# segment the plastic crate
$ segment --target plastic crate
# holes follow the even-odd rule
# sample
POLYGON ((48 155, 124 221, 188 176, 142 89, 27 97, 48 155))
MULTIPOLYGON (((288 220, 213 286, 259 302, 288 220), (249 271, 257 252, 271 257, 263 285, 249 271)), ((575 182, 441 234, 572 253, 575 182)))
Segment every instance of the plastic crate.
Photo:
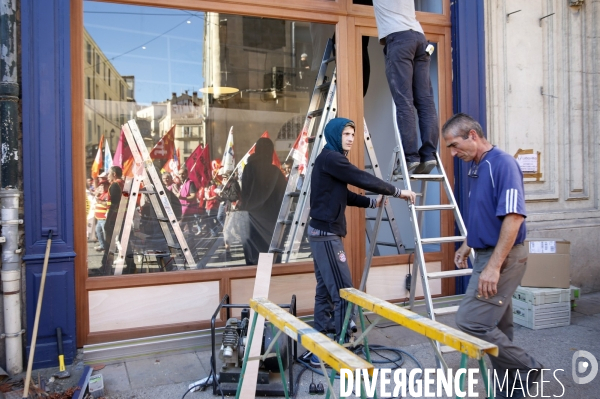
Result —
POLYGON ((571 298, 571 289, 553 288, 542 288, 524 287, 518 286, 513 295, 513 299, 519 300, 534 305, 543 305, 545 304, 569 302, 571 298))
POLYGON ((553 303, 540 305, 536 305, 513 298, 512 302, 513 308, 513 321, 515 323, 534 330, 570 325, 571 306, 570 301, 553 303))

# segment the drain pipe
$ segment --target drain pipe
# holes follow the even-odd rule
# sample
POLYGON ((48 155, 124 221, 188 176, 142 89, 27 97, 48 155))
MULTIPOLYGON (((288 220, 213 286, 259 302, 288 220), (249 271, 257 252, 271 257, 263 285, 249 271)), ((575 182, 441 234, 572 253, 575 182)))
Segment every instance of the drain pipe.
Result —
POLYGON ((18 227, 22 221, 18 220, 19 203, 20 193, 18 189, 19 158, 18 135, 18 123, 19 87, 17 77, 17 41, 16 6, 17 0, 0 0, 0 143, 1 147, 0 162, 1 177, 0 196, 2 235, 2 267, 1 276, 3 292, 4 324, 5 331, 0 336, 5 339, 6 367, 9 374, 14 375, 23 371, 23 355, 21 317, 21 264, 18 227))

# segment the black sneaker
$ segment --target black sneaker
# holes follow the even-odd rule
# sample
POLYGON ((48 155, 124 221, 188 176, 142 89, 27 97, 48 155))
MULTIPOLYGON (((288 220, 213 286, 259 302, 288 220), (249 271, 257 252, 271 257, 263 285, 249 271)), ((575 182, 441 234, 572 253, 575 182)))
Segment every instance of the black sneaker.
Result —
MULTIPOLYGON (((407 167, 409 175, 413 170, 415 170, 420 164, 420 162, 416 161, 412 162, 407 161, 407 167)), ((394 170, 393 171, 393 175, 402 175, 402 171, 401 164, 402 163, 398 162, 394 170)))
POLYGON ((437 165, 437 161, 435 160, 430 160, 422 163, 419 163, 418 168, 417 166, 413 174, 429 174, 437 165))

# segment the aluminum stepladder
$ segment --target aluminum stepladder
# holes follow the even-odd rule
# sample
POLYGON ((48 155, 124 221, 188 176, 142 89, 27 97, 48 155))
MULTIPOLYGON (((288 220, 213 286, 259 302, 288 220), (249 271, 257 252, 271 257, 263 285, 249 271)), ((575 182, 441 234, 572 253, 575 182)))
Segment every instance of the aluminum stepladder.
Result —
MULTIPOLYGON (((409 204, 410 219, 415 241, 415 258, 411 273, 412 277, 410 295, 409 309, 413 308, 415 300, 416 282, 420 274, 427 314, 430 319, 435 320, 435 316, 454 313, 458 310, 458 305, 434 309, 429 281, 435 279, 440 279, 471 275, 472 269, 462 269, 434 272, 427 272, 423 244, 452 244, 465 241, 467 233, 466 228, 447 176, 440 158, 439 153, 435 152, 436 167, 439 172, 438 174, 409 174, 399 131, 396 126, 395 132, 397 145, 394 150, 394 154, 392 158, 392 168, 399 163, 402 171, 402 175, 393 175, 393 180, 403 180, 404 188, 416 192, 418 197, 415 205, 409 204), (459 236, 423 238, 423 228, 424 212, 432 211, 452 211, 460 234, 459 236), (427 187, 429 182, 439 182, 444 188, 449 204, 424 205, 427 198, 427 187), (412 190, 411 180, 420 182, 420 191, 412 190)), ((447 347, 441 347, 439 342, 430 340, 434 349, 439 367, 447 371, 448 367, 441 354, 454 350, 447 347)), ((473 251, 471 251, 470 258, 473 263, 473 251)))
POLYGON ((180 250, 189 268, 197 266, 163 187, 161 179, 154 166, 135 120, 131 120, 121 127, 126 138, 134 159, 134 177, 126 179, 120 204, 114 231, 110 243, 109 254, 115 254, 114 266, 116 275, 122 274, 124 264, 133 225, 133 218, 137 204, 137 198, 141 195, 140 186, 143 181, 145 194, 147 193, 166 241, 172 258, 178 256, 180 250), (175 236, 174 240, 171 228, 175 236))
POLYGON ((324 132, 325 127, 330 120, 336 116, 337 112, 336 69, 334 68, 328 81, 326 74, 330 63, 336 61, 333 55, 333 43, 331 38, 327 44, 311 98, 305 122, 299 137, 300 144, 306 146, 304 151, 311 154, 307 162, 304 154, 295 157, 291 170, 270 245, 269 252, 282 255, 281 262, 286 263, 296 258, 300 249, 310 209, 310 186, 312 166, 325 143, 324 132), (312 141, 312 150, 309 149, 309 145, 312 141), (317 126, 316 118, 320 119, 317 126))

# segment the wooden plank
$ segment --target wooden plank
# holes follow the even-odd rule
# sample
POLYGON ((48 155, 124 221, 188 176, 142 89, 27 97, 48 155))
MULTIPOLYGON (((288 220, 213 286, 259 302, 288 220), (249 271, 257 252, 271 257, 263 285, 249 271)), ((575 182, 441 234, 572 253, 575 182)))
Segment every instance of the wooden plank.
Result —
POLYGON ((474 337, 463 332, 403 308, 402 308, 353 288, 340 289, 340 297, 378 315, 395 322, 431 339, 432 339, 466 354, 471 358, 480 359, 486 353, 494 356, 498 356, 498 347, 483 340, 474 337))
POLYGON ((257 312, 280 330, 317 356, 324 362, 329 365, 338 372, 343 368, 352 370, 363 369, 367 369, 371 376, 374 366, 316 330, 272 302, 265 298, 253 298, 250 302, 252 309, 257 311, 257 312))
MULTIPOLYGON (((253 298, 262 297, 267 298, 269 292, 274 253, 260 253, 258 262, 254 289, 253 298)), ((246 366, 246 370, 240 395, 240 399, 251 399, 255 398, 256 387, 259 364, 259 360, 249 360, 246 366)), ((265 318, 259 315, 255 328, 249 358, 257 358, 261 353, 262 340, 265 318)), ((255 310, 251 309, 250 320, 253 320, 255 310)))

